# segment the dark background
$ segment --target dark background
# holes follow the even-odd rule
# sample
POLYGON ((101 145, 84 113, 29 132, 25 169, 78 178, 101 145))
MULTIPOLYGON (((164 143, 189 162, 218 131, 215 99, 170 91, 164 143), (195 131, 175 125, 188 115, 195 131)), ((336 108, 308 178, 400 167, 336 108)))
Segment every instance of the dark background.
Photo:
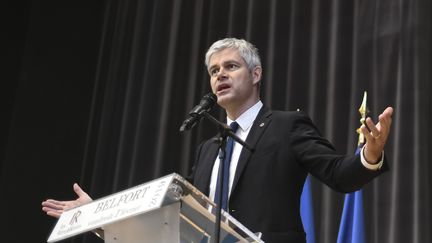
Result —
MULTIPOLYGON (((370 115, 374 119, 388 104, 395 108, 392 132, 386 148, 391 170, 364 188, 367 242, 432 242, 430 228, 432 216, 431 205, 431 102, 431 3, 427 0, 329 1, 190 0, 118 1, 108 0, 73 2, 29 1, 9 2, 1 10, 4 39, 1 49, 2 73, 0 135, 0 200, 2 224, 0 233, 2 242, 45 242, 56 221, 41 213, 40 202, 49 197, 73 199, 72 183, 77 181, 95 198, 174 172, 188 175, 196 145, 214 133, 214 128, 205 121, 191 133, 179 134, 178 128, 188 111, 209 89, 208 77, 203 62, 206 49, 216 40, 229 36, 248 39, 259 48, 264 69, 262 95, 264 104, 275 109, 293 110, 298 108, 307 112, 321 131, 341 153, 354 153, 359 123, 358 109, 364 91, 368 90, 370 115)), ((335 242, 343 203, 343 195, 332 191, 317 181, 312 180, 317 242, 335 242)), ((101 242, 90 233, 65 242, 101 242)), ((223 120, 224 114, 217 108, 213 114, 223 120)))

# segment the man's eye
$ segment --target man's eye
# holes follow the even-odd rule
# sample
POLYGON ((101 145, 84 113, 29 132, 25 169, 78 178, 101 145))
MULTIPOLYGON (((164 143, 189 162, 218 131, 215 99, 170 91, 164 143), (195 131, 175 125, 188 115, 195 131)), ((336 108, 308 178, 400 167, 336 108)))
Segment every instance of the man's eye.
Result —
POLYGON ((238 68, 236 67, 238 66, 234 64, 230 64, 229 66, 228 64, 228 68, 231 70, 238 68))
POLYGON ((212 69, 211 71, 210 69, 210 74, 213 75, 217 74, 218 73, 218 69, 212 69))

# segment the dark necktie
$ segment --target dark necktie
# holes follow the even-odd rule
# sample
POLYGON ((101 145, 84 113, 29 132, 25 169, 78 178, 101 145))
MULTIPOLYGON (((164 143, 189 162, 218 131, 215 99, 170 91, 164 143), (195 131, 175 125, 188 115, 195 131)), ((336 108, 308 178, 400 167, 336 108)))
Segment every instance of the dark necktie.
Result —
MULTIPOLYGON (((228 136, 226 147, 226 152, 224 162, 223 160, 224 166, 224 173, 222 179, 222 184, 223 188, 222 195, 221 208, 227 211, 228 203, 229 182, 230 166, 231 159, 232 155, 234 142, 232 138, 228 136)), ((215 198, 214 202, 218 202, 220 192, 219 181, 218 181, 216 185, 215 198)), ((237 122, 233 122, 229 125, 235 134, 239 126, 237 122)))

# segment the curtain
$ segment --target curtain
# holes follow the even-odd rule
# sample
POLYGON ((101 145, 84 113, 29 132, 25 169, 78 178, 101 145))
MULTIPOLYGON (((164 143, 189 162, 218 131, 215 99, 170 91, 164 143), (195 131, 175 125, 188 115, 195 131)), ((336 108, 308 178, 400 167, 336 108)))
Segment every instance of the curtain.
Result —
MULTIPOLYGON (((427 242, 432 239, 428 228, 431 212, 428 206, 431 202, 429 154, 430 90, 429 78, 430 72, 425 65, 430 49, 424 38, 430 39, 430 34, 421 30, 428 17, 422 8, 426 3, 418 1, 233 1, 178 1, 107 1, 93 100, 91 118, 82 173, 83 182, 90 185, 94 195, 102 196, 172 172, 187 175, 193 161, 194 149, 198 143, 216 131, 210 124, 204 124, 190 133, 180 134, 178 128, 188 111, 209 89, 209 83, 203 60, 204 53, 210 44, 218 39, 230 36, 247 39, 259 48, 262 59, 264 72, 261 96, 264 103, 274 109, 292 110, 301 109, 309 114, 325 136, 343 153, 354 153, 359 123, 358 109, 364 91, 368 91, 370 115, 374 120, 386 106, 394 106, 395 112, 392 131, 386 150, 392 170, 365 187, 365 198, 367 237, 368 242, 427 242)), ((313 180, 318 242, 335 242, 342 205, 342 196, 313 180)), ((219 110, 214 113, 222 119, 225 115, 219 110)))
MULTIPOLYGON (((323 135, 330 140, 341 153, 353 154, 357 144, 356 128, 360 127, 358 110, 364 91, 368 91, 369 116, 374 120, 389 105, 395 109, 390 137, 385 149, 385 155, 389 160, 391 170, 364 187, 364 197, 366 236, 367 242, 431 242, 431 160, 431 82, 431 3, 427 0, 379 0, 375 1, 309 0, 206 0, 145 0, 107 0, 93 3, 92 9, 100 12, 99 25, 95 25, 99 42, 96 46, 97 59, 89 89, 88 115, 84 121, 77 121, 86 126, 81 159, 76 162, 81 174, 76 176, 95 199, 173 172, 187 176, 193 163, 195 149, 200 142, 216 133, 216 129, 208 122, 204 121, 191 132, 179 134, 179 127, 189 111, 210 89, 208 76, 204 63, 204 54, 212 42, 225 37, 244 38, 256 45, 262 58, 263 72, 261 99, 266 106, 282 110, 302 110, 308 113, 323 135)), ((312 178, 316 236, 317 242, 328 243, 336 241, 343 204, 343 195, 335 192, 312 178)), ((91 235, 71 240, 75 242, 101 242, 91 235)), ((222 120, 225 116, 221 109, 216 108, 211 113, 222 120)), ((10 151, 6 150, 5 164, 11 161, 10 151)), ((8 173, 7 167, 3 166, 2 174, 8 173)))
MULTIPOLYGON (((386 106, 394 106, 395 112, 391 135, 385 151, 392 170, 365 187, 365 198, 367 237, 368 242, 427 242, 431 240, 429 228, 431 195, 429 173, 430 123, 429 72, 426 64, 430 64, 430 47, 426 41, 431 34, 424 32, 425 24, 430 18, 422 8, 431 5, 422 1, 312 1, 226 1, 178 1, 107 1, 92 109, 82 174, 83 182, 90 185, 94 195, 104 195, 173 172, 187 175, 193 161, 194 149, 198 143, 216 131, 210 124, 202 124, 191 133, 179 134, 178 128, 188 111, 209 89, 209 83, 203 60, 204 53, 210 44, 218 39, 230 36, 247 39, 259 48, 263 64, 263 82, 261 96, 264 103, 274 109, 292 110, 301 109, 309 114, 325 136, 343 153, 355 153, 359 115, 357 111, 364 91, 368 91, 370 116, 375 120, 386 106)), ((335 242, 342 205, 342 195, 313 180, 318 242, 335 242)), ((214 113, 223 120, 224 114, 219 110, 214 113)))

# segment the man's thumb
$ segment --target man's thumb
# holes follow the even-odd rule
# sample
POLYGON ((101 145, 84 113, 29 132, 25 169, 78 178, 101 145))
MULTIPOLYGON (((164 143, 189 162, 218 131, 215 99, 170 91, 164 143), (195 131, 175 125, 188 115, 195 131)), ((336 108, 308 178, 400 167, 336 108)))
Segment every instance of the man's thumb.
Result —
POLYGON ((77 183, 74 183, 73 188, 75 192, 78 196, 81 196, 86 194, 77 183))

